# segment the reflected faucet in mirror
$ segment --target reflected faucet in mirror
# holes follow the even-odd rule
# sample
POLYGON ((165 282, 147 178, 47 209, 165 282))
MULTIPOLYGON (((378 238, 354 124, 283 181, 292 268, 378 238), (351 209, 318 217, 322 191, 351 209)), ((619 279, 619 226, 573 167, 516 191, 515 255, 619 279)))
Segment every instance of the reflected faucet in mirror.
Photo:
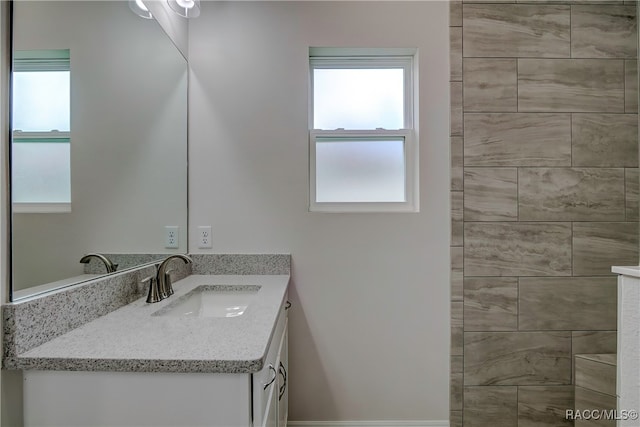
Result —
POLYGON ((171 274, 172 270, 167 270, 169 263, 174 259, 181 259, 186 264, 192 264, 193 262, 191 258, 185 255, 179 254, 175 254, 167 257, 157 266, 156 276, 151 276, 143 280, 142 283, 146 283, 149 282, 149 291, 146 303, 153 303, 158 302, 173 295, 174 291, 172 287, 171 274))
POLYGON ((103 262, 105 266, 107 273, 111 273, 116 272, 118 265, 113 263, 110 259, 103 255, 98 253, 90 253, 85 255, 81 258, 79 262, 84 264, 88 264, 92 258, 96 258, 103 262))

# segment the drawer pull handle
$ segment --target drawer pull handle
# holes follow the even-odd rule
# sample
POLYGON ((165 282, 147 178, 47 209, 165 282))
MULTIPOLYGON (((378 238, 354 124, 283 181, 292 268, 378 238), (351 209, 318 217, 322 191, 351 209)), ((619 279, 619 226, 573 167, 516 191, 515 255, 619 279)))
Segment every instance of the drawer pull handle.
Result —
POLYGON ((277 377, 277 373, 275 369, 271 363, 269 366, 269 370, 272 371, 273 371, 273 376, 270 381, 263 385, 263 389, 265 390, 272 384, 273 384, 277 377))
POLYGON ((279 391, 279 402, 283 397, 286 390, 287 384, 287 374, 286 369, 282 363, 283 362, 280 362, 279 367, 279 373, 282 375, 283 379, 283 384, 280 386, 279 391))

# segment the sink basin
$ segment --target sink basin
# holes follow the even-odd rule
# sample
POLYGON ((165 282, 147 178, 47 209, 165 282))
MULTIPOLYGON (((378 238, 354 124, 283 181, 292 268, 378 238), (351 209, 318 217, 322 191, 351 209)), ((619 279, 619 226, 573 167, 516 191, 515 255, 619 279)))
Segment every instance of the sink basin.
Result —
POLYGON ((199 286, 188 293, 180 297, 164 308, 152 314, 152 316, 199 317, 211 317, 228 318, 237 317, 243 315, 251 304, 260 288, 259 286, 236 286, 212 285, 210 286, 199 286))

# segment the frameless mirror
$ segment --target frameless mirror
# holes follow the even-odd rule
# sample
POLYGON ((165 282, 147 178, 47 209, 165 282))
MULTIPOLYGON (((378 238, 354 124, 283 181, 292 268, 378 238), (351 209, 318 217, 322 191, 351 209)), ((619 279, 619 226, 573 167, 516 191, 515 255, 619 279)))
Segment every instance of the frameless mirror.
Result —
POLYGON ((105 266, 94 260, 87 265, 79 262, 86 253, 109 254, 119 266, 117 271, 155 260, 169 253, 186 253, 187 243, 187 63, 157 22, 134 15, 126 1, 13 1, 12 137, 11 147, 12 239, 12 300, 56 287, 78 283, 106 273, 105 266))

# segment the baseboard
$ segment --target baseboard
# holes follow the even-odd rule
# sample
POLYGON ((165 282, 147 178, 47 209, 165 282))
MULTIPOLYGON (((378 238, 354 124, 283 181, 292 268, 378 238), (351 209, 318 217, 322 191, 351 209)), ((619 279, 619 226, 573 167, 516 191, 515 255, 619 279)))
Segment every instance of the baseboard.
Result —
POLYGON ((374 421, 288 421, 287 426, 290 427, 449 427, 449 420, 415 421, 378 421, 372 420, 374 421))

